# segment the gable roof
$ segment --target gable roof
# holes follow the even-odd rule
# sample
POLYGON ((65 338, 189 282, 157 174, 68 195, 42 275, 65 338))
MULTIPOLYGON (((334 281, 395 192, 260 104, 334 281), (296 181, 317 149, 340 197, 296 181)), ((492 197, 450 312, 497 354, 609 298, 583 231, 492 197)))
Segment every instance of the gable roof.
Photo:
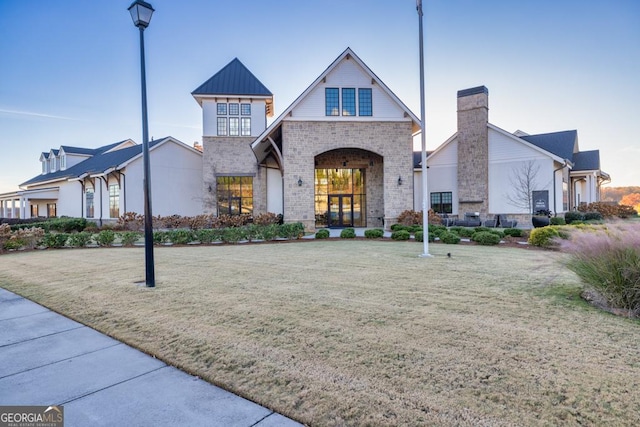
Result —
POLYGON ((348 46, 302 93, 294 100, 292 104, 283 111, 280 115, 251 145, 255 155, 259 162, 266 158, 269 143, 265 141, 268 137, 279 129, 285 117, 310 93, 317 87, 330 72, 334 70, 341 61, 346 58, 352 58, 379 86, 393 101, 397 103, 404 112, 414 123, 413 130, 414 134, 420 130, 420 121, 415 115, 354 52, 348 46), (259 150, 262 143, 263 148, 259 150))
POLYGON ((577 144, 577 130, 565 131, 533 135, 524 135, 519 137, 534 145, 563 159, 567 159, 573 162, 574 150, 577 144))
POLYGON ((592 150, 575 153, 573 156, 573 160, 574 166, 573 171, 600 170, 600 163, 599 150, 592 150))
POLYGON ((237 57, 192 92, 192 96, 201 95, 226 95, 261 96, 270 97, 274 95, 243 65, 237 57))
POLYGON ((96 151, 96 149, 85 148, 68 146, 61 146, 60 148, 67 154, 94 155, 96 151))

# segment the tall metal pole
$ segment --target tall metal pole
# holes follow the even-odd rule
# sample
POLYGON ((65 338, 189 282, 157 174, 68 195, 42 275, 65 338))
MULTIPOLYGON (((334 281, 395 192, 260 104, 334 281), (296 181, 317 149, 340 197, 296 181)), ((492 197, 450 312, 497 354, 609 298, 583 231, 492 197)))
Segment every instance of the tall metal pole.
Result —
POLYGON ((152 219, 151 196, 150 173, 149 147, 148 132, 147 104, 146 87, 145 59, 144 48, 144 28, 141 24, 139 27, 140 37, 141 67, 141 86, 142 108, 143 140, 143 157, 144 177, 143 181, 144 203, 145 252, 145 281, 147 287, 155 287, 154 257, 153 250, 153 234, 152 219))
POLYGON ((421 104, 420 108, 421 112, 421 164, 422 186, 423 233, 423 253, 419 256, 424 257, 432 257, 429 253, 428 207, 427 171, 426 140, 426 136, 425 131, 426 127, 425 104, 424 69, 423 27, 423 21, 422 0, 417 0, 417 10, 419 18, 419 46, 420 68, 420 100, 421 104))

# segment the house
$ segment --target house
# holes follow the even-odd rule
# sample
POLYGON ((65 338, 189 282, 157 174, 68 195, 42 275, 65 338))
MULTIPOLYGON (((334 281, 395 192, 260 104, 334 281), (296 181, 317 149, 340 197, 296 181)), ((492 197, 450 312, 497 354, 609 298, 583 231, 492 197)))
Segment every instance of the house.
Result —
POLYGON ((389 227, 401 212, 413 208, 413 137, 420 129, 420 121, 351 49, 347 48, 268 127, 267 120, 273 113, 273 95, 238 59, 234 60, 191 93, 203 110, 203 176, 204 211, 218 215, 243 213, 256 215, 265 212, 281 213, 286 222, 302 222, 309 231, 319 227, 389 227))
MULTIPOLYGON (((128 139, 94 149, 65 146, 42 153, 40 157, 42 168, 41 174, 21 184, 16 192, 0 194, 0 217, 16 218, 68 216, 81 217, 98 221, 114 221, 125 212, 143 213, 143 169, 142 146, 128 139)), ((150 142, 149 149, 152 196, 151 201, 154 215, 196 215, 201 213, 202 201, 201 175, 202 171, 202 153, 172 137, 167 137, 150 142)))
MULTIPOLYGON (((577 131, 573 130, 535 135, 530 135, 521 131, 510 133, 488 122, 488 88, 481 86, 457 92, 457 132, 427 156, 429 204, 436 212, 462 216, 468 212, 479 213, 483 218, 498 214, 509 214, 523 223, 529 223, 531 214, 542 208, 559 214, 576 208, 581 204, 600 201, 600 186, 611 178, 600 169, 599 150, 579 151, 577 131)), ((422 206, 422 190, 420 157, 416 153, 414 157, 415 183, 415 207, 422 206)))

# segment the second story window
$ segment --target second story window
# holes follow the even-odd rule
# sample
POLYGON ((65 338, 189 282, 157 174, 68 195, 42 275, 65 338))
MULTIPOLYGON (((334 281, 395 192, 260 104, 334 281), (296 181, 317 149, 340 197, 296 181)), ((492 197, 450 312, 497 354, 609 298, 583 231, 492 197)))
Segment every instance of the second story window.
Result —
POLYGON ((239 117, 242 116, 251 116, 251 103, 217 103, 217 136, 251 136, 251 117, 239 117))
POLYGON ((358 94, 359 116, 372 116, 372 90, 369 88, 358 88, 358 94))
POLYGON ((325 88, 326 116, 339 116, 339 88, 325 88))
POLYGON ((351 116, 372 117, 372 88, 357 88, 357 93, 355 88, 325 88, 325 116, 340 116, 349 117, 351 116))
POLYGON ((356 109, 355 88, 342 88, 342 116, 356 116, 356 109))

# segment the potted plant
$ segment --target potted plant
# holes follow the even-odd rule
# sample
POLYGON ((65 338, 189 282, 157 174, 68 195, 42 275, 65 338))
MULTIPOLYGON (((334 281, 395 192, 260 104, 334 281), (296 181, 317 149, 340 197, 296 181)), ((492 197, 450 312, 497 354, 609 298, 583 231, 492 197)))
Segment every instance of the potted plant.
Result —
POLYGON ((532 216, 532 225, 536 228, 542 227, 550 225, 551 211, 546 209, 542 209, 535 212, 532 216))

